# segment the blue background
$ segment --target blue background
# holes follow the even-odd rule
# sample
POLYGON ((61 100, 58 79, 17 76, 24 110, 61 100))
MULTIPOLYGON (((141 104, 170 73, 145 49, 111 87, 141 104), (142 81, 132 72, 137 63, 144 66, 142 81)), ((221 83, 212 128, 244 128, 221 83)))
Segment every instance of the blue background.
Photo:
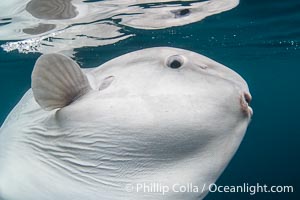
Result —
MULTIPOLYGON (((239 6, 233 10, 209 17, 200 22, 180 27, 154 31, 137 30, 132 28, 125 28, 125 32, 137 34, 136 36, 113 45, 91 48, 85 48, 79 49, 75 59, 84 67, 95 67, 110 59, 131 51, 156 46, 172 46, 191 50, 207 56, 235 70, 247 80, 253 97, 252 106, 254 110, 254 115, 245 137, 237 153, 218 181, 217 185, 241 185, 245 182, 251 185, 261 184, 274 185, 292 185, 295 193, 262 193, 252 196, 247 193, 210 193, 205 200, 225 199, 260 199, 264 200, 271 199, 300 199, 299 191, 300 169, 299 159, 300 133, 299 129, 300 99, 299 89, 300 81, 300 0, 294 0, 266 0, 262 1, 256 0, 242 0, 239 6)), ((6 53, 0 49, 0 125, 3 122, 9 112, 29 88, 31 72, 39 53, 21 54, 14 52, 6 53)), ((1 44, 7 42, 2 40, 1 44)))

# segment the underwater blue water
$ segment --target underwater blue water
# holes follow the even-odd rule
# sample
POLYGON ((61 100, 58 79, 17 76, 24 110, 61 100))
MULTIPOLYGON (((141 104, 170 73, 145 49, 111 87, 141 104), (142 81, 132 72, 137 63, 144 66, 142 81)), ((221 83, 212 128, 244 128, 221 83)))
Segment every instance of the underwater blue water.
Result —
MULTIPOLYGON (((243 183, 267 185, 291 185, 295 188, 293 193, 261 193, 253 195, 246 193, 211 193, 204 199, 209 200, 243 199, 280 200, 300 199, 299 187, 300 173, 300 120, 300 75, 300 0, 241 0, 240 4, 232 10, 208 17, 199 22, 182 26, 158 30, 144 30, 127 27, 123 30, 128 34, 136 34, 134 36, 114 44, 97 47, 89 47, 78 49, 75 58, 83 67, 95 67, 115 57, 134 50, 157 46, 171 46, 191 50, 207 56, 237 71, 248 83, 253 98, 252 105, 254 115, 242 144, 227 168, 217 182, 218 185, 242 185, 243 183)), ((40 53, 21 54, 15 51, 8 53, 0 49, 0 125, 3 122, 9 112, 30 87, 30 77, 35 60, 39 57, 40 53)), ((4 44, 8 41, 1 41, 0 44, 4 44)))

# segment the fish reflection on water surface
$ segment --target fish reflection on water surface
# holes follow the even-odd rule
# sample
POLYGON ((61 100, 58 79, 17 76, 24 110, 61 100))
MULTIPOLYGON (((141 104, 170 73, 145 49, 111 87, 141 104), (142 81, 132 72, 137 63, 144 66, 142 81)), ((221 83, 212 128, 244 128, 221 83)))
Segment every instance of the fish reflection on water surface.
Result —
POLYGON ((138 29, 162 29, 176 26, 180 26, 199 21, 208 16, 232 9, 239 4, 239 0, 218 0, 196 1, 187 0, 183 1, 163 0, 104 0, 100 1, 64 0, 15 0, 0 4, 0 40, 18 40, 15 42, 10 42, 1 46, 7 51, 17 50, 24 53, 31 52, 51 53, 52 52, 72 52, 73 48, 102 46, 115 43, 133 36, 135 34, 125 30, 127 26, 138 29))

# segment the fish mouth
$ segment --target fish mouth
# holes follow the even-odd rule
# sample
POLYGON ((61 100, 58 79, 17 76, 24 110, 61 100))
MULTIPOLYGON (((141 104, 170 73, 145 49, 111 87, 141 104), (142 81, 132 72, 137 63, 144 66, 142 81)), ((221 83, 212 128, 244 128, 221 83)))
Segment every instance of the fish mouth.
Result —
POLYGON ((250 94, 251 93, 245 92, 243 92, 240 97, 240 103, 242 111, 242 112, 246 114, 249 118, 252 117, 253 113, 253 109, 250 106, 251 100, 252 102, 252 98, 250 94))

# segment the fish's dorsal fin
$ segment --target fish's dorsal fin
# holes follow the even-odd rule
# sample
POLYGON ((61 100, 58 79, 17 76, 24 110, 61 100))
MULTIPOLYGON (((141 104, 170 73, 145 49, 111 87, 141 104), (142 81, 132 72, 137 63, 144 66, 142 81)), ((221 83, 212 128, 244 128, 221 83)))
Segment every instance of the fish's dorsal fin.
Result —
POLYGON ((83 95, 87 93, 91 88, 88 80, 86 76, 81 69, 77 63, 71 59, 63 55, 59 54, 47 54, 43 55, 37 60, 32 73, 32 81, 31 85, 34 97, 38 104, 45 110, 51 110, 64 107, 70 104, 78 98, 83 95))

